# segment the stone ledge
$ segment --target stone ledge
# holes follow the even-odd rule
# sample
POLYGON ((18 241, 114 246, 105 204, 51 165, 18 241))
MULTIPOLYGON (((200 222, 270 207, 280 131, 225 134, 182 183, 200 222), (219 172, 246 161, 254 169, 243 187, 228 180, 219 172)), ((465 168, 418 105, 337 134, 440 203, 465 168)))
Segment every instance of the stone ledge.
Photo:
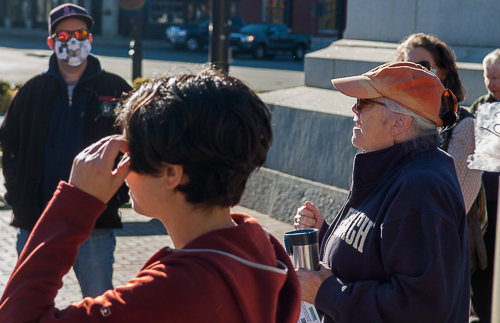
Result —
POLYGON ((344 203, 348 195, 348 191, 331 186, 293 176, 273 170, 265 168, 261 169, 253 173, 248 182, 245 194, 239 204, 246 207, 268 215, 284 222, 292 224, 297 209, 307 201, 314 203, 321 211, 326 220, 331 222, 344 203))
MULTIPOLYGON (((334 42, 326 48, 307 54, 304 61, 305 81, 305 86, 326 89, 333 89, 329 79, 344 77, 361 74, 377 66, 395 59, 397 43, 370 41, 347 39, 342 39, 334 42)), ((493 47, 466 46, 452 46, 457 58, 457 65, 462 83, 467 93, 466 99, 461 104, 465 106, 470 106, 477 98, 486 93, 483 81, 482 60, 486 54, 493 50, 493 47)))
POLYGON ((261 99, 267 104, 272 113, 273 142, 264 167, 294 176, 344 189, 350 188, 353 156, 360 150, 352 146, 351 142, 353 123, 353 117, 352 106, 355 101, 337 91, 302 87, 280 90, 260 94, 261 99))

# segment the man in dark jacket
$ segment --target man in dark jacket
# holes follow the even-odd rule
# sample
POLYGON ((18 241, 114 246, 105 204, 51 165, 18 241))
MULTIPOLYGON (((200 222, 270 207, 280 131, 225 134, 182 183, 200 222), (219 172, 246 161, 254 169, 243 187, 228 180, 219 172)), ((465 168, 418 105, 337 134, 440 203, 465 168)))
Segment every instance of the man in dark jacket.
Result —
MULTIPOLYGON (((3 155, 3 169, 7 191, 5 199, 12 206, 14 215, 12 225, 18 228, 17 250, 20 255, 31 232, 57 187, 59 180, 68 180, 74 157, 86 146, 104 137, 117 132, 114 125, 114 99, 131 90, 130 85, 119 76, 105 72, 101 67, 98 59, 90 53, 92 38, 90 30, 94 22, 85 9, 73 4, 63 4, 50 11, 48 45, 54 52, 50 58, 48 70, 28 81, 19 91, 10 106, 0 132, 3 155)), ((112 288, 112 265, 114 261, 115 237, 114 229, 122 227, 118 207, 128 201, 128 190, 124 185, 113 197, 97 221, 93 233, 81 247, 74 268, 84 296, 96 296, 112 288)))

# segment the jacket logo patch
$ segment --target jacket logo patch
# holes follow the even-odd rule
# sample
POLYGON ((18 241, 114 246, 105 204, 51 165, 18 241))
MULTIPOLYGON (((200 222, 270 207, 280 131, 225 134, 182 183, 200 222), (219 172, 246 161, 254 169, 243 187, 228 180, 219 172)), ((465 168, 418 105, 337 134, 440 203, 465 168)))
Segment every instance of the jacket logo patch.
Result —
POLYGON ((104 307, 100 309, 101 315, 104 317, 109 317, 107 316, 111 315, 111 311, 109 307, 104 307))
POLYGON ((361 253, 363 253, 363 247, 367 236, 374 224, 363 212, 356 210, 351 208, 345 218, 340 224, 335 231, 334 235, 338 237, 354 248, 361 253))
POLYGON ((100 114, 98 115, 105 117, 112 117, 114 112, 114 106, 112 102, 106 101, 101 101, 100 106, 100 114))

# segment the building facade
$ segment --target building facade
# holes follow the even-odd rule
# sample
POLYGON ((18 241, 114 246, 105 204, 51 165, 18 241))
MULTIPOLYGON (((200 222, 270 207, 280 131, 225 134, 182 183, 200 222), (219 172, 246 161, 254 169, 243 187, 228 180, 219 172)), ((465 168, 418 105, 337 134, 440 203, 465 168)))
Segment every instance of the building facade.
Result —
MULTIPOLYGON (((0 26, 7 28, 47 28, 47 17, 51 9, 65 2, 71 2, 86 8, 96 21, 92 32, 96 35, 111 36, 121 35, 130 37, 138 14, 142 14, 143 28, 143 38, 148 39, 163 39, 165 35, 165 29, 173 25, 183 24, 210 17, 212 4, 212 0, 0 0, 0 26)), ((230 5, 231 15, 243 18, 246 24, 260 22, 273 22, 286 24, 293 32, 310 34, 314 37, 341 38, 345 28, 346 0, 231 0, 230 5)))

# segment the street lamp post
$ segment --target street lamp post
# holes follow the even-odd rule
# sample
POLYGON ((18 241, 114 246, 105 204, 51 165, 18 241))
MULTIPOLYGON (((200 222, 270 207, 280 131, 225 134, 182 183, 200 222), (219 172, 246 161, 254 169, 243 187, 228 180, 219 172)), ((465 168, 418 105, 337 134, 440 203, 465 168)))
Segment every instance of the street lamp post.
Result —
POLYGON ((212 17, 209 29, 210 37, 209 56, 209 60, 213 66, 227 72, 229 71, 229 52, 230 32, 231 24, 229 3, 230 5, 230 0, 213 0, 212 17))
POLYGON ((134 20, 133 33, 132 33, 134 38, 129 44, 130 49, 129 54, 132 58, 132 80, 142 76, 142 61, 143 55, 142 36, 143 18, 143 14, 142 10, 138 10, 135 14, 134 20))

